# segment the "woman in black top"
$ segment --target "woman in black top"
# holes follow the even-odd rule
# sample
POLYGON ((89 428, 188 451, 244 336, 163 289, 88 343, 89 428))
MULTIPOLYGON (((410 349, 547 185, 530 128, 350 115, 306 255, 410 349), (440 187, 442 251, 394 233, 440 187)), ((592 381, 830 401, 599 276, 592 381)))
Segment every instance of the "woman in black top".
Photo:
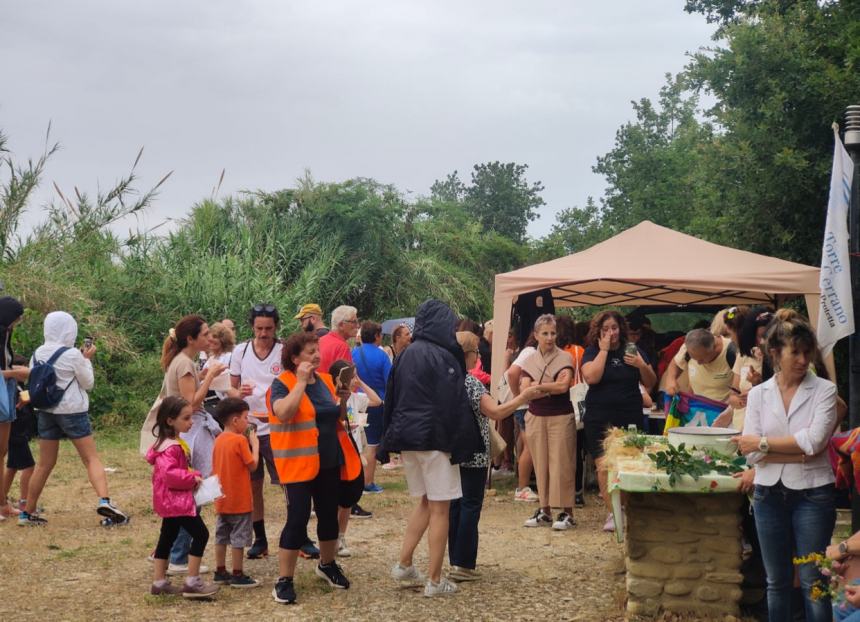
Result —
MULTIPOLYGON (((607 488, 607 474, 603 466, 603 441, 610 427, 625 428, 632 424, 641 428, 643 419, 640 383, 648 390, 656 383, 656 376, 641 349, 632 344, 630 354, 626 350, 628 343, 626 321, 617 311, 606 311, 597 315, 592 321, 586 342, 587 346, 582 361, 582 374, 589 387, 585 400, 584 424, 588 449, 596 463, 601 496, 609 508, 607 488)), ((614 522, 610 524, 611 515, 603 529, 614 530, 614 522)))

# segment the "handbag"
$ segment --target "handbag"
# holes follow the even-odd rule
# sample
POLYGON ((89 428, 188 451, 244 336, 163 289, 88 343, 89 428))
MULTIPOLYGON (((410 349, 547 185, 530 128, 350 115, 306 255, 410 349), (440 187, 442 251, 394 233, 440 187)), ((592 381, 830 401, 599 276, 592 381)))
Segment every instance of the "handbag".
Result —
POLYGON ((141 455, 145 456, 149 449, 155 441, 157 437, 152 432, 157 420, 157 413, 163 400, 165 391, 164 380, 161 389, 153 404, 148 412, 141 429, 140 434, 140 438, 139 451, 141 455))
POLYGON ((2 385, 0 385, 0 423, 10 423, 14 421, 16 417, 16 407, 17 381, 13 378, 2 379, 2 385))
POLYGON ((501 435, 496 429, 495 425, 489 425, 490 453, 490 460, 494 462, 499 456, 501 456, 507 447, 507 443, 501 435))

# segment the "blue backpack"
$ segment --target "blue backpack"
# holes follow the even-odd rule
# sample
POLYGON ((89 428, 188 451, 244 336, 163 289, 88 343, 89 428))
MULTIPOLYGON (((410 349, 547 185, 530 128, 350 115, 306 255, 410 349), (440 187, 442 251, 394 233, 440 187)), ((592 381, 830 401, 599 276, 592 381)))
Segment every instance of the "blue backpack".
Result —
POLYGON ((64 388, 60 388, 57 384, 56 372, 54 365, 60 356, 71 348, 65 347, 60 347, 55 352, 46 362, 36 361, 30 371, 28 387, 30 395, 30 402, 34 409, 47 409, 58 405, 66 391, 74 381, 74 379, 64 388))

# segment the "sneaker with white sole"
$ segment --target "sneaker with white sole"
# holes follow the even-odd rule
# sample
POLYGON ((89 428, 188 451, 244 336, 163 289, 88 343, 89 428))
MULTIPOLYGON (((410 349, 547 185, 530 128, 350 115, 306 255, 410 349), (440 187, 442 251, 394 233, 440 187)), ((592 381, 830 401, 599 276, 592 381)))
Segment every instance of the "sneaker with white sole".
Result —
POLYGON ((259 581, 243 573, 240 575, 233 575, 229 581, 229 586, 232 588, 252 588, 257 587, 261 584, 259 581))
POLYGON ((117 524, 121 524, 128 521, 128 515, 121 510, 108 498, 104 498, 99 501, 96 511, 100 515, 110 519, 117 524))
POLYGON ((611 512, 607 518, 605 523, 603 527, 603 532, 615 532, 616 528, 614 516, 611 512))
MULTIPOLYGON (((169 563, 166 573, 169 576, 183 575, 188 573, 188 564, 179 564, 169 563)), ((199 570, 199 574, 206 574, 210 572, 210 570, 208 566, 201 564, 199 570)))
POLYGON ((346 543, 344 534, 338 537, 337 549, 336 556, 345 557, 351 557, 351 551, 348 547, 346 543))
POLYGON ((574 519, 571 515, 566 512, 561 512, 558 516, 555 522, 553 522, 552 527, 553 530, 566 530, 571 529, 575 527, 576 523, 574 519))
POLYGON ((458 566, 452 566, 447 575, 448 579, 458 582, 473 581, 479 580, 482 578, 482 574, 476 569, 471 569, 458 566))
POLYGON ((424 592, 424 597, 429 597, 451 595, 455 594, 458 590, 457 585, 442 577, 438 583, 435 583, 428 579, 425 585, 424 592))
POLYGON ((539 496, 528 486, 527 486, 523 488, 518 488, 515 490, 514 499, 515 501, 526 502, 539 502, 539 496))
POLYGON ((418 587, 425 584, 426 580, 422 573, 417 570, 414 565, 403 567, 399 562, 393 566, 391 573, 392 578, 399 582, 402 587, 418 587))
POLYGON ((348 589, 350 586, 350 582, 343 573, 343 569, 334 561, 327 564, 318 564, 315 570, 315 574, 334 588, 341 589, 348 589))
POLYGON ((35 514, 30 514, 26 512, 20 512, 18 518, 18 526, 45 526, 48 521, 34 513, 35 514))
POLYGON ((536 527, 549 526, 553 524, 552 517, 541 509, 537 509, 531 518, 527 519, 524 523, 524 527, 536 527))
POLYGON ((272 596, 276 602, 286 604, 291 604, 295 603, 297 598, 292 577, 280 577, 272 591, 272 596))

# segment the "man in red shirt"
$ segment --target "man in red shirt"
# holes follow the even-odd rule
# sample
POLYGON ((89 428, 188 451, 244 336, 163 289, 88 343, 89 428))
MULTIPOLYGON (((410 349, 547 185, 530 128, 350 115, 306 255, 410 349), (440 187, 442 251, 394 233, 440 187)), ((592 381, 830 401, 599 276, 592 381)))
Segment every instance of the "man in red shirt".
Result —
POLYGON ((359 323, 356 307, 342 305, 333 310, 331 318, 331 331, 319 339, 320 362, 318 372, 328 373, 331 364, 335 361, 341 359, 352 362, 351 350, 347 340, 355 337, 359 328, 359 323))

